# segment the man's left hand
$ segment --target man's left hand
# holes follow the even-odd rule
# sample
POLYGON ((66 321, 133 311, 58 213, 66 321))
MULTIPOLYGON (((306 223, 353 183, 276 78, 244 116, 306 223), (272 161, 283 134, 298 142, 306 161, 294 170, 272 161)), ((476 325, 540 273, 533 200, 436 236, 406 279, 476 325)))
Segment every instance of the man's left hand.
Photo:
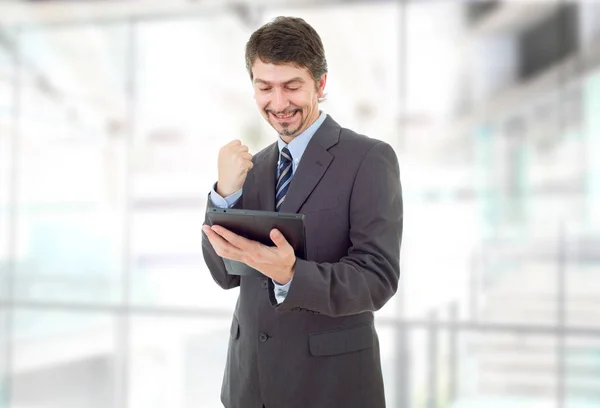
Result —
POLYGON ((268 246, 258 242, 247 239, 236 234, 223 227, 215 225, 213 226, 204 225, 202 228, 218 256, 229 259, 242 262, 251 267, 259 271, 279 284, 284 285, 288 283, 293 277, 296 258, 294 251, 292 247, 278 229, 271 230, 270 235, 271 240, 275 243, 275 246, 268 246))

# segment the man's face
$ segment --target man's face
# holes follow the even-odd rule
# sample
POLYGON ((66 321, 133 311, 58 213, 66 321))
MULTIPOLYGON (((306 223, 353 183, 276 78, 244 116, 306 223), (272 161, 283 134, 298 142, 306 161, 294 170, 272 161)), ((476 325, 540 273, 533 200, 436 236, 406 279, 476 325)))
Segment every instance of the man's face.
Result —
POLYGON ((277 64, 265 63, 257 57, 252 67, 254 94, 255 100, 263 116, 288 144, 293 138, 301 133, 319 117, 318 99, 323 97, 326 78, 325 73, 317 85, 307 69, 298 67, 292 63, 277 64))

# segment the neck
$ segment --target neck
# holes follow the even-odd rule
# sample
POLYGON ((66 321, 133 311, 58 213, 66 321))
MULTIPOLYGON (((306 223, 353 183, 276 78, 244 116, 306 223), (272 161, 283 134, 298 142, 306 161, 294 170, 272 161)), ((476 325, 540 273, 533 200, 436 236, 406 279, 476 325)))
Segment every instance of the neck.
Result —
POLYGON ((307 129, 319 118, 320 114, 319 110, 317 108, 316 112, 316 116, 315 114, 311 119, 307 121, 307 125, 301 129, 298 133, 292 136, 286 136, 280 135, 281 139, 287 144, 289 144, 293 139, 301 134, 307 129))

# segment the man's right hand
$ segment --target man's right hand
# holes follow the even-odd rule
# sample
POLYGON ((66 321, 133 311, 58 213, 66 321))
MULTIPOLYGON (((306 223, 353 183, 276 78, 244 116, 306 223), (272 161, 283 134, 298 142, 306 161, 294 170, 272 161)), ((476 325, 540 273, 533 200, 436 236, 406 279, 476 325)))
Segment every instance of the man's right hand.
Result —
POLYGON ((218 161, 218 179, 216 191, 221 197, 227 197, 242 188, 248 173, 253 168, 252 157, 247 146, 242 144, 240 140, 234 140, 221 148, 219 152, 218 161))

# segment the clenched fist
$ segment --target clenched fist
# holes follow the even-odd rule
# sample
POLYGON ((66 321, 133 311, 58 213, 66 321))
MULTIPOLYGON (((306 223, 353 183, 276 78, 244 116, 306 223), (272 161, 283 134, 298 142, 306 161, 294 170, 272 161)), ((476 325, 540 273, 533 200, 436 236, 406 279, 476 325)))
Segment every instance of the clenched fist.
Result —
POLYGON ((223 197, 226 197, 241 189, 245 181, 247 173, 253 168, 252 157, 247 146, 242 144, 240 140, 234 140, 221 148, 219 152, 218 161, 218 179, 216 192, 223 197))

